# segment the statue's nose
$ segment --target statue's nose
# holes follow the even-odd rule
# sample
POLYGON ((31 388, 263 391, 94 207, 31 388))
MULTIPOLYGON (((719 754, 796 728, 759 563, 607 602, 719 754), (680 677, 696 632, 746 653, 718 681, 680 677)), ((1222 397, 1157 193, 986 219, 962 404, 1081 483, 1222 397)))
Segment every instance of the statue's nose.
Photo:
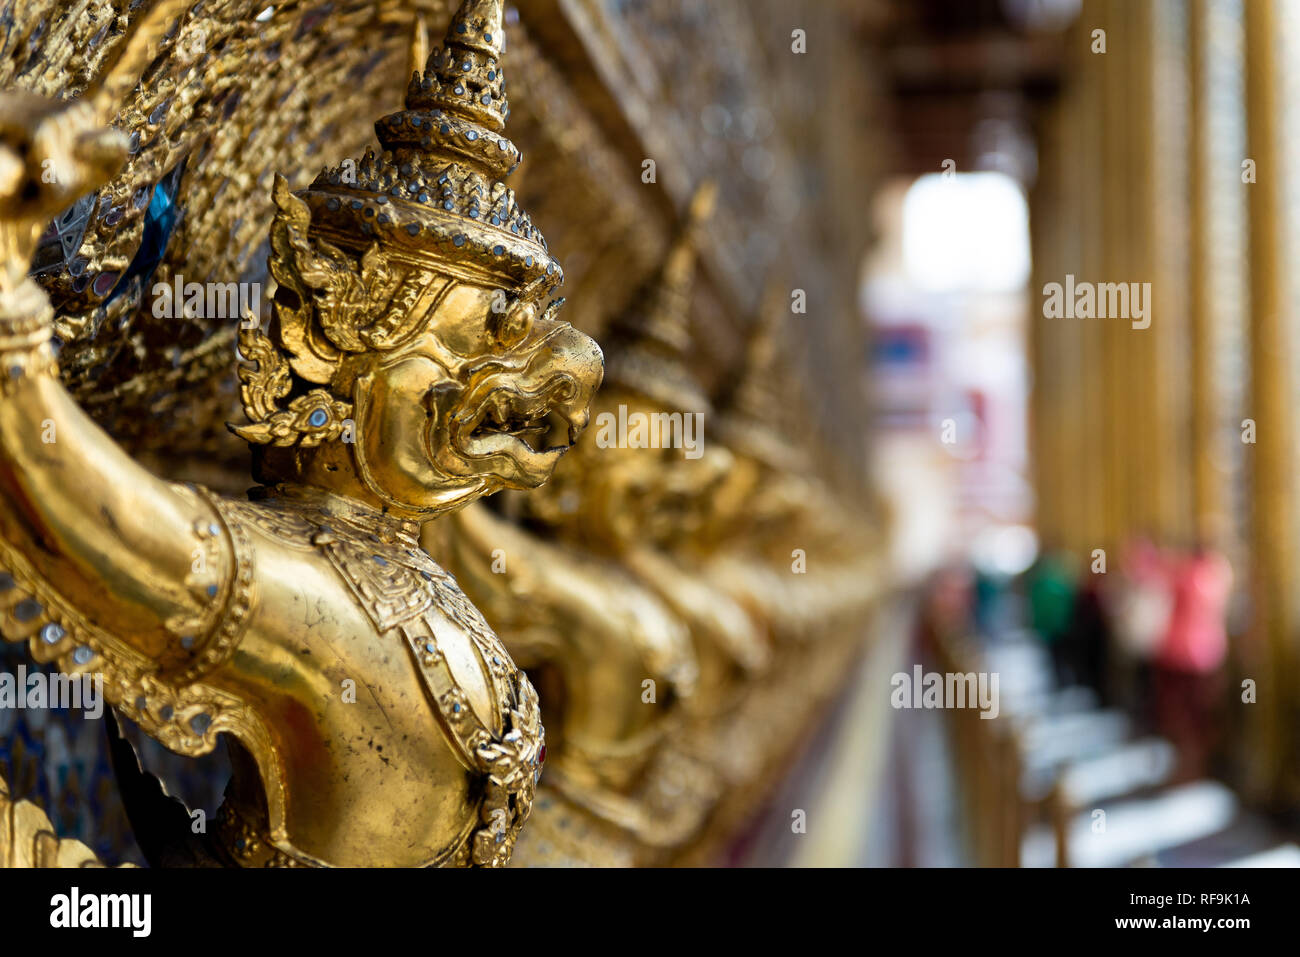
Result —
POLYGON ((560 370, 571 376, 579 385, 583 405, 588 404, 603 380, 604 370, 604 360, 602 351, 594 339, 569 324, 555 321, 560 328, 548 338, 547 345, 551 351, 551 358, 560 370))

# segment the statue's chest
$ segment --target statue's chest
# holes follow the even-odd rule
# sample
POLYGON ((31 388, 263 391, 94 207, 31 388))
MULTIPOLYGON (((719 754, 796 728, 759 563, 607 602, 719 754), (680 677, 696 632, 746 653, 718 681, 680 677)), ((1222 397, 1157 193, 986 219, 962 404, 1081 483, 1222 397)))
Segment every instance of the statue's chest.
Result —
POLYGON ((383 643, 400 646, 432 706, 459 745, 471 755, 477 746, 510 724, 510 713, 516 701, 517 672, 502 643, 449 575, 418 549, 408 551, 342 537, 328 529, 315 534, 314 541, 347 584, 356 601, 383 643))
POLYGON ((413 543, 381 539, 375 534, 315 510, 268 508, 240 503, 226 503, 227 511, 285 545, 315 552, 327 561, 353 598, 353 605, 368 624, 363 642, 352 650, 380 668, 360 668, 362 681, 383 686, 399 672, 410 673, 467 766, 495 774, 502 759, 501 744, 509 751, 532 750, 525 742, 540 735, 534 693, 494 632, 452 577, 413 543))
MULTIPOLYGON (((275 712, 276 729, 290 744, 279 757, 307 778, 325 769, 342 733, 349 740, 343 750, 349 755, 379 753, 378 739, 390 730, 380 767, 363 775, 335 774, 322 785, 344 781, 351 790, 338 796, 339 806, 352 806, 354 832, 365 831, 367 814, 388 813, 401 795, 385 783, 387 772, 432 765, 417 751, 426 738, 404 719, 427 711, 402 707, 414 694, 424 698, 460 763, 476 778, 477 814, 455 848, 455 860, 500 867, 508 861, 516 837, 529 814, 546 749, 536 692, 488 625, 451 577, 408 537, 380 527, 373 532, 311 505, 258 505, 221 501, 220 510, 230 524, 255 528, 285 563, 270 562, 263 572, 264 582, 291 616, 303 620, 286 642, 269 639, 265 648, 243 650, 252 659, 260 651, 290 679, 295 669, 285 667, 284 652, 290 649, 295 663, 312 654, 316 676, 355 677, 368 691, 363 707, 332 708, 325 730, 308 726, 303 707, 275 712), (317 559, 295 563, 288 559, 307 550, 317 559), (375 803, 376 788, 390 799, 375 803), (322 760, 310 760, 315 746, 322 760)), ((429 822, 410 819, 411 841, 419 842, 429 822)), ((437 818, 437 807, 424 795, 413 807, 437 818)), ((402 771, 401 780, 437 780, 433 777, 402 771)), ((392 819, 385 819, 376 832, 392 833, 392 819)), ((283 827, 283 815, 273 818, 273 827, 283 827)))
POLYGON ((384 642, 399 642, 408 654, 426 696, 466 765, 487 778, 479 814, 482 825, 470 838, 471 856, 476 863, 500 865, 507 861, 515 839, 529 813, 545 749, 537 696, 526 677, 518 671, 502 644, 453 579, 420 549, 381 548, 323 527, 313 538, 314 546, 321 548, 350 588, 384 642), (483 707, 474 707, 470 677, 483 676, 488 686, 483 707))

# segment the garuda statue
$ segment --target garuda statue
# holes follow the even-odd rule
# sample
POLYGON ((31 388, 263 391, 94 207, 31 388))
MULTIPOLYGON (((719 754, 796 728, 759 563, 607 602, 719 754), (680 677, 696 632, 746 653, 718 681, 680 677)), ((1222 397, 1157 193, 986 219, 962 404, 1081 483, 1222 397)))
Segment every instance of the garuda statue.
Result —
POLYGON ((546 303, 562 272, 504 180, 521 158, 505 131, 501 0, 465 0, 422 72, 412 78, 403 109, 375 124, 382 150, 326 171, 297 195, 277 177, 269 269, 278 284, 268 329, 249 316, 239 335, 241 395, 249 423, 231 427, 253 446, 255 489, 241 502, 150 475, 92 423, 58 383, 49 300, 27 275, 36 239, 51 217, 115 172, 125 148, 91 98, 66 103, 6 92, 0 122, 0 622, 5 637, 68 673, 101 673, 106 700, 169 749, 191 757, 211 751, 222 733, 232 740, 232 779, 214 830, 186 851, 191 863, 250 866, 504 865, 529 812, 545 751, 536 693, 472 603, 418 544, 420 524, 503 488, 539 487, 584 427, 603 370, 596 343, 554 316, 560 302, 546 303))
MULTIPOLYGON (((696 838, 721 794, 715 761, 700 761, 694 729, 716 727, 752 674, 764 668, 768 653, 761 624, 728 594, 684 572, 673 551, 675 543, 692 538, 733 458, 700 432, 693 448, 627 446, 593 428, 562 463, 549 487, 533 496, 503 496, 518 514, 513 522, 479 504, 456 515, 445 555, 469 593, 488 613, 508 645, 542 681, 548 727, 557 730, 548 780, 539 793, 535 823, 520 844, 518 863, 663 864, 696 838)), ((663 416, 663 421, 713 418, 709 398, 689 368, 691 303, 700 233, 711 212, 716 188, 707 181, 696 192, 684 221, 658 269, 611 324, 608 379, 594 405, 610 422, 622 416, 663 416)))

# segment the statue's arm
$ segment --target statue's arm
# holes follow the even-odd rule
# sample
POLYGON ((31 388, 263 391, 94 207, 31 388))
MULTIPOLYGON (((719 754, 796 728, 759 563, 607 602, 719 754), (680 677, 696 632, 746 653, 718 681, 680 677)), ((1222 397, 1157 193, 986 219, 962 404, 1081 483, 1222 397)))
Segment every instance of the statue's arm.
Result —
POLYGON ((53 312, 46 295, 28 275, 38 235, 52 216, 117 171, 125 154, 125 142, 86 102, 52 100, 21 92, 0 92, 0 355, 0 626, 9 640, 30 638, 43 629, 50 653, 61 656, 64 650, 57 634, 75 630, 109 636, 126 651, 130 668, 145 667, 134 653, 182 664, 188 649, 198 649, 215 625, 233 568, 233 541, 215 508, 194 490, 161 481, 139 466, 84 414, 59 383, 51 341, 53 312))
MULTIPOLYGON (((83 412, 60 385, 44 333, 27 334, 25 344, 3 343, 7 317, 0 313, 0 365, 5 379, 0 394, 0 567, 28 590, 35 576, 94 624, 154 658, 186 639, 196 645, 229 566, 229 553, 215 509, 194 491, 159 480, 137 464, 83 412)), ((19 626, 11 637, 26 637, 19 626)))

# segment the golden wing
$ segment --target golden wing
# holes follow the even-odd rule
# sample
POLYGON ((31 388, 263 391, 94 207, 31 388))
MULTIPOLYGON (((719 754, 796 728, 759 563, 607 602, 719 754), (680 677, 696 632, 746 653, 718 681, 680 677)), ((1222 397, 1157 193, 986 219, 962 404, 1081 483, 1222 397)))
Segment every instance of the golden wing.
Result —
POLYGON ((158 285, 267 283, 265 244, 274 209, 270 199, 271 173, 281 171, 294 188, 305 185, 325 163, 358 153, 373 140, 372 118, 401 101, 413 19, 418 9, 433 22, 446 22, 450 0, 342 0, 329 6, 237 0, 215 5, 188 0, 155 0, 126 8, 117 16, 85 16, 80 0, 33 0, 18 7, 7 35, 0 30, 0 89, 19 89, 53 99, 82 98, 130 144, 125 165, 105 185, 55 211, 38 251, 33 274, 55 305, 62 381, 85 410, 134 456, 244 467, 245 445, 226 431, 225 422, 239 417, 235 345, 240 316, 161 307, 152 290, 158 285))

